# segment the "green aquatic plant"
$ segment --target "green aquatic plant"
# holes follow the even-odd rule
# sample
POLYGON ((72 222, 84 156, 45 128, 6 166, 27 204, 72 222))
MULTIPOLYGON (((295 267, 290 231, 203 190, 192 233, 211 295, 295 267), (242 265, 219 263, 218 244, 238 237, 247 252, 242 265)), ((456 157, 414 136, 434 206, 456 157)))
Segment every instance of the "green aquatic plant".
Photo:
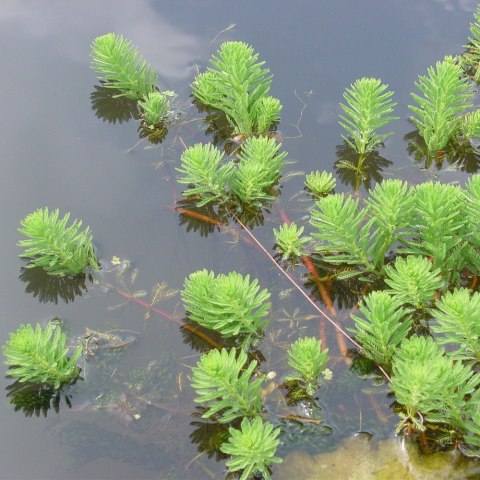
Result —
POLYGON ((417 105, 409 105, 409 109, 415 114, 411 118, 425 141, 429 152, 434 153, 440 151, 446 147, 448 143, 457 133, 461 120, 461 115, 472 106, 471 100, 472 94, 467 80, 462 77, 462 71, 459 65, 448 58, 442 61, 437 62, 435 67, 429 67, 426 75, 420 75, 415 85, 423 96, 413 93, 411 94, 417 105))
POLYGON ((468 399, 480 385, 480 375, 476 374, 469 366, 465 366, 460 362, 454 362, 432 338, 421 337, 414 335, 408 339, 404 340, 393 359, 393 374, 390 386, 395 394, 397 401, 404 408, 400 415, 402 419, 397 428, 397 432, 409 425, 419 431, 426 431, 427 423, 444 424, 459 431, 459 435, 463 431, 468 399))
POLYGON ((204 269, 193 273, 185 281, 184 288, 181 293, 182 299, 190 318, 203 326, 217 331, 226 337, 245 335, 250 338, 262 333, 269 323, 268 314, 271 305, 269 301, 270 295, 267 289, 261 290, 257 280, 250 281, 249 275, 244 277, 236 272, 216 275, 204 269))
POLYGON ((460 58, 460 63, 473 78, 477 84, 480 80, 480 5, 477 5, 477 9, 473 16, 475 21, 470 24, 470 32, 471 36, 468 38, 469 44, 464 46, 466 50, 464 54, 460 58))
POLYGON ((242 42, 224 42, 210 61, 211 66, 206 72, 198 74, 192 85, 193 95, 205 105, 224 112, 232 126, 236 135, 266 134, 279 120, 279 113, 282 107, 278 99, 268 96, 272 77, 268 69, 262 68, 265 62, 258 62, 258 56, 252 47, 242 42))
POLYGON ((196 367, 193 367, 191 385, 198 396, 194 402, 204 404, 208 407, 201 418, 216 417, 220 423, 228 423, 240 417, 255 416, 260 413, 262 406, 261 394, 262 376, 252 378, 258 362, 254 360, 248 363, 247 354, 242 350, 238 354, 234 348, 230 350, 213 350, 201 356, 196 367))
POLYGON ((304 250, 303 245, 311 239, 306 236, 301 237, 304 231, 304 226, 298 227, 293 221, 289 224, 280 225, 277 231, 274 227, 273 231, 275 238, 277 248, 282 255, 282 259, 286 260, 290 258, 304 254, 304 250))
POLYGON ((457 285, 465 268, 473 273, 480 272, 480 257, 476 250, 479 245, 478 213, 480 209, 480 181, 474 176, 465 190, 457 186, 428 182, 412 187, 399 180, 386 180, 377 185, 365 201, 364 208, 360 208, 359 200, 340 194, 331 195, 316 201, 316 208, 312 209, 310 222, 314 229, 311 236, 317 241, 314 246, 315 251, 322 254, 322 261, 338 265, 343 265, 347 268, 336 275, 340 279, 360 275, 362 279, 385 275, 385 260, 388 253, 415 255, 431 259, 433 269, 439 269, 444 279, 451 285, 457 285))
POLYGON ((409 310, 403 307, 403 303, 400 299, 394 298, 388 291, 373 291, 361 301, 359 308, 360 316, 351 314, 351 317, 355 324, 355 328, 349 329, 355 336, 357 340, 362 346, 362 352, 366 357, 371 359, 376 363, 383 366, 390 367, 394 353, 410 331, 412 324, 412 319, 409 314, 409 310))
MULTIPOLYGON (((458 284, 461 272, 466 268, 479 269, 472 262, 475 256, 471 242, 471 233, 465 214, 465 193, 460 187, 434 182, 426 182, 416 186, 412 192, 415 200, 412 207, 412 230, 410 236, 404 236, 401 240, 402 245, 399 249, 399 253, 404 253, 422 256, 430 258, 434 269, 439 269, 446 280, 454 284, 458 284)), ((474 227, 474 232, 478 230, 478 225, 474 227)))
POLYGON ((319 377, 323 373, 328 377, 332 372, 325 372, 326 366, 328 362, 328 348, 322 350, 322 346, 321 341, 313 337, 304 337, 296 340, 290 347, 288 351, 288 365, 295 370, 295 373, 289 374, 284 380, 288 382, 299 382, 304 389, 308 396, 313 396, 320 385, 319 377))
POLYGON ((145 99, 148 94, 156 90, 158 82, 158 76, 154 69, 150 66, 133 45, 131 41, 123 38, 123 36, 109 33, 96 38, 93 42, 91 48, 92 67, 106 88, 116 89, 122 92, 115 96, 125 96, 132 99, 137 100, 145 99))
POLYGON ((472 294, 467 288, 461 288, 445 294, 439 300, 431 311, 432 316, 436 319, 436 323, 431 326, 433 332, 437 334, 436 341, 440 344, 452 345, 456 348, 448 354, 459 360, 467 360, 476 362, 480 361, 480 293, 476 292, 472 294))
POLYGON ((434 300, 436 291, 442 288, 444 284, 439 269, 434 269, 431 262, 425 257, 409 255, 405 258, 397 257, 394 264, 385 266, 385 282, 390 288, 390 294, 402 303, 410 305, 417 309, 425 308, 428 304, 434 300))
POLYGON ((183 192, 183 196, 200 196, 196 206, 201 207, 213 201, 219 202, 227 197, 227 190, 234 166, 233 163, 226 163, 222 165, 224 158, 221 151, 211 144, 197 144, 186 149, 181 156, 180 161, 180 166, 176 170, 184 176, 178 177, 178 182, 189 186, 187 190, 183 192))
POLYGON ((393 92, 387 90, 388 86, 381 83, 379 79, 365 77, 356 80, 343 94, 346 104, 339 104, 345 115, 340 115, 341 121, 339 121, 340 125, 348 132, 349 137, 342 135, 346 143, 362 155, 372 151, 389 136, 392 132, 380 134, 376 131, 392 121, 399 118, 391 115, 396 105, 391 99, 393 92))
POLYGON ((186 149, 181 157, 181 165, 176 169, 182 176, 178 178, 179 183, 186 184, 190 187, 182 194, 188 197, 198 196, 197 206, 201 207, 211 202, 226 203, 237 206, 261 207, 265 202, 275 199, 274 187, 279 178, 285 163, 286 152, 279 152, 281 145, 276 143, 274 139, 262 137, 252 137, 246 139, 238 156, 235 160, 225 161, 223 153, 211 144, 204 145, 198 144, 186 149))
POLYGON ((66 335, 62 332, 60 327, 56 327, 49 323, 44 330, 38 323, 34 329, 30 324, 20 326, 15 333, 9 333, 9 338, 3 347, 3 353, 6 359, 5 363, 10 366, 8 375, 19 379, 20 382, 39 383, 49 384, 57 390, 63 384, 77 378, 80 372, 77 362, 82 353, 82 345, 78 346, 71 358, 67 357, 69 350, 66 346, 66 335))
POLYGON ((480 138, 480 110, 475 110, 464 115, 461 119, 459 126, 460 133, 463 137, 467 139, 476 138, 480 138))
POLYGON ((143 113, 143 118, 147 125, 154 125, 158 124, 165 119, 169 112, 169 102, 166 96, 162 93, 156 90, 148 92, 144 98, 138 101, 138 105, 143 113))
POLYGON ((24 234, 28 239, 19 241, 18 246, 26 248, 24 253, 19 256, 32 259, 28 267, 40 266, 51 275, 74 275, 82 273, 88 267, 96 271, 99 267, 95 254, 89 227, 80 232, 82 221, 76 220, 67 228, 70 213, 65 214, 63 218, 59 220, 59 209, 50 212, 46 206, 45 208, 37 210, 27 216, 21 223, 20 233, 24 234))
POLYGON ((246 140, 238 157, 238 165, 232 178, 231 189, 241 203, 258 208, 266 201, 273 200, 275 197, 272 191, 273 186, 278 180, 285 163, 286 152, 279 152, 281 145, 276 142, 274 138, 258 137, 251 137, 246 140))
POLYGON ((237 472, 241 471, 240 480, 246 480, 261 473, 263 480, 269 480, 271 476, 268 468, 271 464, 283 462, 281 458, 275 456, 276 450, 280 442, 277 438, 280 433, 280 428, 275 428, 272 424, 263 421, 259 416, 251 420, 244 418, 239 429, 231 427, 229 429, 230 436, 227 442, 221 446, 221 451, 232 456, 232 457, 226 464, 230 472, 237 472))
POLYGON ((319 197, 324 196, 330 193, 335 189, 336 185, 336 180, 330 172, 324 171, 321 172, 317 170, 306 175, 305 181, 305 185, 314 195, 319 197))

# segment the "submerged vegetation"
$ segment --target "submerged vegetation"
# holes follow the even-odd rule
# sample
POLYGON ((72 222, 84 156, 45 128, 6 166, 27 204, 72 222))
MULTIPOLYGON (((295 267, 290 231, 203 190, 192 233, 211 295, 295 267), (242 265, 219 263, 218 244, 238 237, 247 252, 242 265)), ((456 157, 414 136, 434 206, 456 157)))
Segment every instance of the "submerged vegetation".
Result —
MULTIPOLYGON (((186 319, 159 309, 156 303, 177 293, 164 283, 154 285, 150 302, 139 299, 147 293, 133 289, 136 273, 125 283, 126 266, 117 258, 116 283, 106 279, 111 271, 100 270, 88 228, 80 232, 81 222, 76 220, 68 228, 69 213, 60 219, 58 210, 38 209, 22 221, 20 232, 29 238, 20 242, 31 265, 55 276, 79 275, 89 268, 99 285, 146 309, 145 322, 153 313, 179 326, 187 342, 200 353, 195 365, 185 365, 200 420, 191 436, 202 451, 225 461, 230 472, 244 480, 256 477, 270 478, 272 466, 283 461, 277 454, 295 426, 313 436, 325 427, 316 397, 338 380, 327 367, 330 353, 323 328, 326 320, 335 327, 341 356, 355 357, 350 371, 382 383, 394 400, 392 408, 400 418, 396 432, 417 435, 426 452, 455 445, 472 456, 480 456, 479 402, 480 398, 480 294, 477 286, 480 273, 480 175, 472 175, 464 186, 430 181, 413 184, 403 180, 373 177, 377 184, 371 189, 368 168, 377 173, 389 163, 376 151, 393 132, 379 132, 395 119, 393 93, 377 78, 360 78, 344 91, 340 124, 347 131, 339 150, 353 157, 337 162, 338 170, 353 174, 354 193, 333 193, 338 184, 332 173, 316 171, 307 175, 304 183, 313 204, 307 216, 292 222, 281 206, 279 227, 271 229, 277 252, 276 261, 247 227, 263 223, 259 211, 267 210, 277 198, 287 162, 281 143, 272 135, 280 118, 281 103, 269 95, 272 76, 251 46, 241 42, 225 42, 211 59, 209 68, 194 79, 192 88, 197 106, 215 117, 220 111, 230 127, 216 137, 219 145, 197 143, 184 148, 176 168, 178 183, 186 186, 176 211, 199 223, 202 235, 218 229, 257 247, 308 300, 321 317, 317 337, 304 335, 306 317, 300 311, 275 313, 275 293, 259 286, 264 282, 235 271, 217 274, 204 268, 188 275, 181 293, 186 319), (280 262, 293 268, 301 264, 307 269, 313 293, 309 296, 280 262), (347 327, 342 327, 336 308, 351 307, 347 327), (286 373, 277 383, 272 365, 286 373), (262 344, 273 361, 258 350, 262 344), (357 350, 348 352, 345 339, 357 350), (365 185, 366 193, 359 195, 359 185, 365 185), (324 310, 313 301, 320 299, 324 310)), ((411 120, 415 127, 415 148, 429 158, 439 158, 480 136, 480 110, 473 110, 473 90, 464 70, 478 82, 480 13, 478 9, 467 52, 460 58, 445 57, 418 79, 411 120)), ((26 384, 41 384, 42 402, 29 409, 25 396, 16 396, 27 412, 42 410, 63 386, 78 378, 80 355, 92 359, 100 348, 126 349, 131 341, 115 334, 88 330, 69 359, 65 333, 49 324, 46 329, 22 324, 3 348, 9 375, 26 384)), ((97 38, 92 45, 92 66, 112 97, 133 100, 132 115, 142 119, 143 136, 155 144, 167 135, 165 120, 171 119, 170 92, 159 92, 157 75, 130 42, 112 33, 97 38)), ((119 414, 128 423, 140 420, 139 405, 167 410, 171 416, 179 411, 144 389, 143 374, 153 384, 166 375, 152 364, 119 385, 126 391, 102 398, 100 408, 119 414)), ((183 369, 177 375, 178 392, 183 393, 183 369)))

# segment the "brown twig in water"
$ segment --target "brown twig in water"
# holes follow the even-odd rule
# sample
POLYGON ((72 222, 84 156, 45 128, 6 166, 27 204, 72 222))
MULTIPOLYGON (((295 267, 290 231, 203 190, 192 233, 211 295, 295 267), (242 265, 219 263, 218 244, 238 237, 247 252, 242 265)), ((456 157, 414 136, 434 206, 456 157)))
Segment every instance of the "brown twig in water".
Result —
MULTIPOLYGON (((298 283, 277 263, 273 257, 243 223, 234 215, 235 219, 247 234, 269 259, 303 296, 313 308, 331 324, 347 339, 360 350, 362 350, 361 345, 357 342, 328 315, 321 309, 314 302, 298 283)), ((388 381, 391 382, 391 378, 385 370, 380 365, 376 365, 388 381)))
POLYGON ((198 330, 198 327, 195 327, 183 322, 175 317, 162 310, 157 307, 153 306, 142 300, 133 296, 125 291, 106 282, 104 286, 109 289, 113 290, 120 295, 132 302, 135 303, 165 319, 170 322, 176 323, 181 328, 187 330, 207 342, 208 344, 217 349, 221 349, 221 346, 214 340, 204 333, 198 330))

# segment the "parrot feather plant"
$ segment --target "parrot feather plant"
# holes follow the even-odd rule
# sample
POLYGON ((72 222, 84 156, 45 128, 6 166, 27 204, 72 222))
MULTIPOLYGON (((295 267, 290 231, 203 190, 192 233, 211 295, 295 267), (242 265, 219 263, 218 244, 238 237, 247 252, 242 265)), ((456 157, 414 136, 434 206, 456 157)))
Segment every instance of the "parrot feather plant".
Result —
POLYGON ((117 96, 124 96, 137 101, 145 98, 157 89, 158 80, 158 76, 154 69, 152 68, 133 45, 131 41, 113 33, 109 33, 96 38, 93 42, 91 48, 91 64, 98 77, 103 83, 104 87, 121 91, 117 96))
POLYGON ((80 231, 82 221, 74 220, 72 224, 67 227, 70 216, 68 212, 63 218, 59 218, 59 209, 50 212, 46 206, 45 208, 37 210, 27 216, 21 223, 19 232, 30 238, 19 241, 18 246, 26 248, 24 253, 19 257, 30 258, 29 268, 36 266, 41 267, 50 275, 79 275, 87 268, 98 270, 99 266, 92 243, 92 237, 88 226, 85 230, 80 231))
POLYGON ((243 42, 231 42, 223 43, 217 53, 210 61, 211 67, 197 76, 192 84, 193 96, 208 107, 224 112, 233 129, 234 134, 248 136, 254 134, 264 134, 269 132, 280 119, 279 114, 282 107, 279 100, 268 95, 270 88, 272 76, 267 68, 263 68, 265 62, 258 60, 258 55, 252 47, 243 42))
POLYGON ((3 347, 3 353, 6 359, 5 363, 10 366, 8 375, 19 379, 20 382, 41 383, 50 385, 57 390, 63 384, 71 381, 78 377, 80 372, 77 362, 81 355, 83 349, 81 345, 77 348, 71 357, 67 357, 69 350, 66 346, 66 335, 62 332, 60 327, 56 327, 49 323, 44 330, 38 323, 34 329, 30 324, 20 326, 15 333, 10 333, 9 339, 3 347))

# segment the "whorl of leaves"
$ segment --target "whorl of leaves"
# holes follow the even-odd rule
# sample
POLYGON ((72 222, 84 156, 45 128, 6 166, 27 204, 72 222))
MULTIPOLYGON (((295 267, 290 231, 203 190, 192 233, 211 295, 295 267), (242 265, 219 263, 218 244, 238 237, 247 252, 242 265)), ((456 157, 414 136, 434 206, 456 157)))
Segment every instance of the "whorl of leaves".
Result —
POLYGON ((97 74, 98 78, 104 82, 103 86, 107 88, 117 89, 122 92, 118 96, 125 96, 132 99, 139 100, 143 99, 157 88, 158 80, 158 75, 142 56, 129 40, 123 38, 123 36, 112 33, 108 33, 95 39, 92 44, 91 51, 92 67, 97 74))
POLYGON ((71 213, 67 213, 62 219, 59 219, 59 209, 50 212, 46 206, 45 208, 37 210, 27 216, 21 223, 20 233, 24 234, 28 239, 19 241, 18 246, 27 248, 21 257, 32 258, 28 267, 38 266, 43 268, 48 273, 52 275, 74 275, 82 273, 88 266, 96 271, 99 267, 94 251, 89 227, 80 232, 82 221, 76 220, 67 228, 67 224, 71 213))
POLYGON ((213 350, 201 356, 197 364, 193 369, 192 381, 191 386, 199 396, 193 401, 207 405, 207 409, 201 417, 205 418, 216 417, 220 423, 228 423, 239 417, 254 416, 260 413, 262 404, 261 397, 261 385, 264 377, 251 378, 258 363, 254 360, 247 364, 247 355, 244 351, 240 351, 237 358, 235 348, 229 351, 222 349, 221 351, 213 350))
POLYGON ((261 290, 257 280, 250 281, 249 275, 244 277, 236 272, 216 275, 204 269, 193 273, 185 281, 184 289, 181 294, 186 309, 191 319, 197 321, 200 325, 217 331, 226 337, 241 335, 251 336, 263 332, 268 324, 268 313, 271 305, 269 301, 270 295, 267 289, 261 290))
POLYGON ((236 429, 231 426, 229 430, 230 436, 227 442, 222 445, 221 451, 232 456, 232 459, 226 462, 229 472, 236 472, 241 471, 240 480, 246 480, 261 473, 263 480, 270 480, 271 476, 268 467, 274 463, 281 463, 282 459, 274 455, 280 442, 277 438, 281 430, 275 427, 271 424, 262 420, 261 417, 257 417, 252 420, 246 418, 241 421, 240 429, 236 429))
POLYGON ((79 375, 79 370, 77 362, 82 353, 82 345, 78 347, 70 358, 67 357, 69 350, 66 346, 66 335, 62 333, 60 327, 55 327, 50 324, 44 329, 38 323, 34 329, 31 324, 19 326, 16 332, 9 334, 9 339, 3 347, 3 353, 6 359, 5 364, 12 366, 8 371, 9 376, 18 378, 20 382, 43 383, 51 385, 57 390, 64 383, 73 379, 79 375))

